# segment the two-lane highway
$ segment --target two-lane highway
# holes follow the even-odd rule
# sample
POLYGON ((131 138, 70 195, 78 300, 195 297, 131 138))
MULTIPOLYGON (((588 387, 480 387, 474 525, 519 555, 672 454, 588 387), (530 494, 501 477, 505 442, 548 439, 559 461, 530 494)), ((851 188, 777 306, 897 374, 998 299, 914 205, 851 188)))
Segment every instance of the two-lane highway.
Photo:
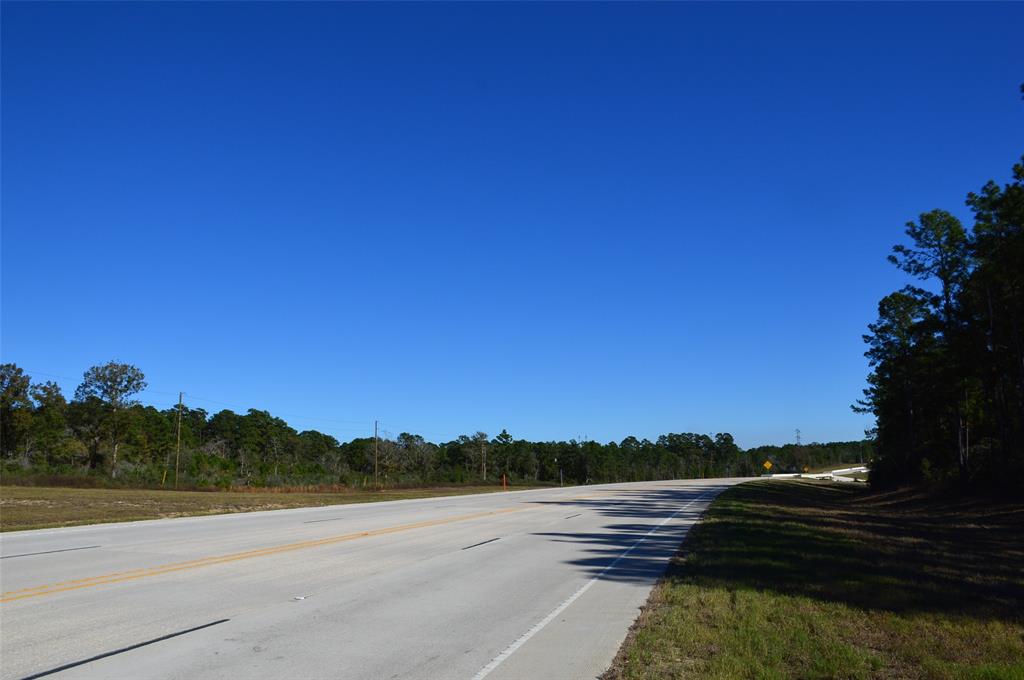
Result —
POLYGON ((605 670, 652 587, 689 528, 718 493, 741 479, 673 481, 566 488, 175 519, 13 533, 0 535, 0 674, 4 678, 345 678, 538 679, 593 678, 605 670))

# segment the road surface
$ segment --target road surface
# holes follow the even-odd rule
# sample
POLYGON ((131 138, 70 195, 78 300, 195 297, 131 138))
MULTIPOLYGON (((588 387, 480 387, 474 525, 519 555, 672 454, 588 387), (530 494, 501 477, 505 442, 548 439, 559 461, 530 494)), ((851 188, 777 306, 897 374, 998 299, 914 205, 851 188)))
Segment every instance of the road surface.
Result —
POLYGON ((477 680, 594 678, 607 668, 651 588, 690 527, 717 493, 742 480, 724 479, 590 486, 187 518, 10 533, 0 536, 0 674, 4 678, 351 678, 356 679, 429 678, 477 680))

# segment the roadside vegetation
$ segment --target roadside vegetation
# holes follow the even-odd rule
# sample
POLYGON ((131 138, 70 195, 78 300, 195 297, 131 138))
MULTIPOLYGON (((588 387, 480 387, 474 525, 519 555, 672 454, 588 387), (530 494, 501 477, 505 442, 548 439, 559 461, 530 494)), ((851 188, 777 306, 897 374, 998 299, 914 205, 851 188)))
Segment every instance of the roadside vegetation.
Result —
POLYGON ((759 464, 767 460, 772 463, 771 473, 797 473, 808 472, 813 473, 869 464, 873 455, 873 444, 869 439, 857 442, 843 442, 772 445, 765 445, 747 449, 747 453, 759 464))
MULTIPOLYGON (((627 437, 620 442, 570 441, 539 442, 517 439, 504 431, 493 437, 479 431, 437 444, 409 432, 383 432, 379 437, 358 437, 345 443, 317 430, 298 431, 265 410, 249 409, 244 415, 225 408, 213 414, 187 403, 162 409, 140 404, 136 398, 148 388, 143 372, 133 365, 112 361, 89 368, 69 401, 55 382, 36 382, 15 363, 0 364, 0 471, 4 485, 97 486, 148 488, 217 489, 328 484, 360 489, 499 483, 504 475, 512 484, 580 484, 726 476, 749 476, 761 473, 762 451, 744 452, 729 434, 669 433, 652 440, 627 437)), ((770 452, 773 462, 785 470, 806 463, 855 462, 870 454, 869 442, 839 442, 770 452)))
POLYGON ((992 180, 967 196, 966 203, 973 214, 974 225, 967 230, 956 216, 943 210, 928 211, 906 225, 907 242, 895 245, 889 260, 910 277, 908 285, 880 300, 877 320, 868 327, 869 386, 855 409, 876 417, 876 459, 872 467, 872 485, 892 487, 908 484, 955 481, 965 486, 1013 486, 1021 490, 1024 477, 1024 171, 1024 160, 1013 167, 1011 181, 1001 186, 992 180))
POLYGON ((859 485, 803 481, 760 480, 736 486, 720 496, 692 532, 638 620, 605 680, 712 678, 1024 679, 1024 506, 1021 501, 931 496, 916 490, 872 492, 859 485))
POLYGON ((67 488, 0 486, 0 531, 8 531, 199 515, 244 512, 457 495, 502 491, 502 486, 485 486, 440 487, 384 490, 339 490, 263 489, 208 492, 89 488, 67 488))

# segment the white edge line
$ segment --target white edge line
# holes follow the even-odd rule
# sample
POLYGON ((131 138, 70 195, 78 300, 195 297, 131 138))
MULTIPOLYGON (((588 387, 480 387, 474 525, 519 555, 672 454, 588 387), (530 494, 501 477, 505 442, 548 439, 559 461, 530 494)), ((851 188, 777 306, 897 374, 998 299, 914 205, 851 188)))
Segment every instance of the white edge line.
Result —
POLYGON ((615 567, 617 563, 628 555, 649 537, 682 512, 712 492, 706 491, 664 519, 603 569, 600 573, 589 580, 567 599, 494 658, 471 679, 482 680, 492 672, 516 651, 557 617, 580 597, 608 572, 615 567))

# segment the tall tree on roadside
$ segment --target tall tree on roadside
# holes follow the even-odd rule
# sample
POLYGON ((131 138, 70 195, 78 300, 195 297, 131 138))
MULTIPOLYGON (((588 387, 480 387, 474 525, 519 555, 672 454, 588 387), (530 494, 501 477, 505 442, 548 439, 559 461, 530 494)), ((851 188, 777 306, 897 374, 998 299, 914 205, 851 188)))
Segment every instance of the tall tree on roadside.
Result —
POLYGON ((877 420, 880 463, 889 466, 883 473, 893 480, 914 475, 919 469, 920 438, 918 432, 922 409, 919 366, 931 349, 931 335, 922 331, 924 321, 930 319, 930 310, 924 295, 915 289, 909 288, 889 295, 879 301, 877 321, 869 325, 870 334, 863 336, 869 347, 866 355, 873 370, 868 378, 869 388, 864 390, 865 397, 854 406, 854 411, 874 414, 877 420))
POLYGON ((976 374, 982 384, 986 402, 989 406, 991 426, 985 429, 983 419, 976 417, 978 440, 999 457, 994 464, 1004 468, 1009 464, 1024 470, 1024 156, 1013 168, 1011 181, 1001 187, 993 181, 986 183, 978 193, 970 192, 966 202, 975 214, 973 247, 977 266, 965 296, 966 307, 978 330, 970 351, 979 363, 976 374))
POLYGON ((954 216, 942 209, 920 214, 919 223, 908 222, 905 233, 911 238, 911 245, 896 245, 888 260, 904 271, 921 280, 936 280, 940 289, 939 294, 928 298, 941 321, 941 343, 938 349, 942 354, 933 366, 937 379, 932 394, 935 407, 936 454, 951 449, 954 437, 959 451, 959 471, 962 479, 966 479, 969 473, 964 447, 967 419, 970 366, 965 365, 971 360, 963 350, 964 335, 961 331, 960 294, 971 275, 972 259, 969 238, 961 222, 954 216))
POLYGON ((907 225, 908 244, 895 246, 889 260, 907 273, 925 282, 924 288, 907 287, 882 299, 878 321, 870 326, 868 357, 872 368, 866 398, 854 408, 876 415, 876 461, 872 468, 872 483, 893 485, 920 479, 942 481, 958 477, 961 483, 1017 485, 1024 471, 1024 159, 1013 167, 1012 181, 1002 186, 991 180, 965 200, 975 217, 970 234, 950 213, 935 209, 907 225))
POLYGON ((897 244, 888 260, 904 271, 921 280, 936 279, 942 288, 937 306, 941 309, 942 318, 948 332, 953 320, 954 299, 968 276, 970 260, 967 234, 958 218, 943 210, 934 210, 919 215, 919 223, 907 222, 906 231, 912 242, 909 246, 897 244))
POLYGON ((82 382, 75 391, 75 400, 83 403, 96 398, 102 405, 112 447, 111 476, 117 477, 118 449, 123 442, 124 428, 122 421, 125 409, 137 403, 132 397, 147 388, 144 374, 137 367, 112 360, 102 365, 92 367, 84 373, 82 382))
POLYGON ((508 433, 506 429, 502 429, 498 436, 491 442, 499 466, 503 466, 501 469, 508 475, 511 471, 511 453, 514 441, 512 436, 508 433))
POLYGON ((4 459, 12 457, 18 452, 22 452, 28 436, 31 421, 32 407, 30 396, 30 379, 15 363, 0 364, 0 450, 4 459))
POLYGON ((69 463, 75 447, 68 434, 67 411, 67 402, 60 388, 56 383, 49 381, 31 386, 30 394, 35 404, 31 430, 34 449, 38 451, 50 465, 69 463))

